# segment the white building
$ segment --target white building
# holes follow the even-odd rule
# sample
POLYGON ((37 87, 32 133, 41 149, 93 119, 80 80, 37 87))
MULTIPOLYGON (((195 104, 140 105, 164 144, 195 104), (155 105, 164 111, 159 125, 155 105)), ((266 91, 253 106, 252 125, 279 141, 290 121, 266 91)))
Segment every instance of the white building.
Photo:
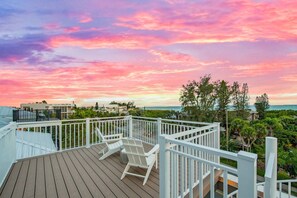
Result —
POLYGON ((21 109, 30 111, 41 110, 47 109, 50 110, 56 110, 60 109, 61 111, 61 119, 68 119, 69 115, 70 115, 74 112, 73 111, 74 104, 56 104, 38 103, 24 103, 20 105, 21 109))

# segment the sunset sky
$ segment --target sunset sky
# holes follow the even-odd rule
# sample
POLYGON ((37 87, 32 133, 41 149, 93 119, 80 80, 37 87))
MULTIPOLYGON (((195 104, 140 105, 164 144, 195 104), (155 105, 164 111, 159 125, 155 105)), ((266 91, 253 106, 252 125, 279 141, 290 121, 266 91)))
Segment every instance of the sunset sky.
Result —
POLYGON ((214 80, 238 81, 249 85, 250 103, 254 104, 255 96, 267 93, 271 104, 297 104, 297 0, 215 0, 167 0, 163 1, 127 0, 110 1, 100 0, 53 0, 49 1, 1 0, 0 5, 0 105, 18 106, 22 103, 46 100, 50 103, 70 103, 74 101, 79 105, 106 104, 111 101, 134 101, 137 106, 179 105, 180 89, 190 80, 197 80, 206 74, 211 74, 214 80))

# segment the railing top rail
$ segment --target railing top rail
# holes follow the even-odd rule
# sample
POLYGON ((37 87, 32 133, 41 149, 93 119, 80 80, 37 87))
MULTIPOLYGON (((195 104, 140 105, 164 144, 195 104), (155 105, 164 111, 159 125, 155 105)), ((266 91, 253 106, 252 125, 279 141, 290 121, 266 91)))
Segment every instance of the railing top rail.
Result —
POLYGON ((193 129, 182 132, 181 132, 174 134, 168 136, 171 138, 176 138, 191 134, 197 132, 202 131, 208 129, 210 129, 217 126, 218 125, 214 124, 212 125, 201 127, 200 127, 193 129))
POLYGON ((228 172, 236 174, 238 174, 238 173, 237 169, 221 164, 211 161, 206 160, 202 158, 197 157, 183 152, 177 151, 173 149, 170 149, 170 151, 179 155, 195 160, 212 166, 218 168, 220 168, 227 171, 228 172))
POLYGON ((11 123, 1 128, 0 129, 0 139, 5 136, 6 136, 6 134, 10 132, 10 129, 14 128, 15 123, 13 122, 11 122, 11 123))
POLYGON ((208 152, 206 153, 213 154, 219 156, 236 161, 237 161, 238 157, 239 156, 235 153, 229 152, 230 151, 225 151, 218 149, 205 146, 196 144, 190 142, 186 142, 181 140, 177 140, 173 138, 172 138, 168 135, 160 135, 166 138, 165 139, 165 140, 174 144, 175 144, 191 148, 192 149, 199 151, 208 152))
POLYGON ((90 121, 97 120, 104 120, 111 119, 109 120, 120 119, 127 119, 128 116, 117 116, 115 117, 102 117, 90 118, 90 121))
POLYGON ((35 122, 37 121, 33 122, 17 122, 16 124, 19 128, 19 126, 26 127, 30 127, 32 125, 36 126, 40 126, 41 124, 41 126, 45 125, 48 126, 46 125, 57 124, 57 123, 60 124, 61 122, 61 120, 56 120, 52 121, 41 121, 35 122))
MULTIPOLYGON (((137 116, 133 116, 131 117, 135 119, 139 119, 152 120, 156 121, 159 119, 157 118, 145 117, 137 116)), ((162 118, 162 120, 163 120, 163 119, 162 118)))
MULTIPOLYGON (((213 123, 202 122, 190 121, 181 120, 167 119, 162 119, 163 122, 169 122, 184 123, 190 124, 203 125, 212 125, 213 123)), ((132 118, 139 119, 152 120, 156 121, 159 119, 157 118, 146 117, 136 116, 132 116, 132 118)))
POLYGON ((174 122, 185 123, 192 124, 207 125, 211 125, 214 123, 200 122, 190 121, 180 120, 166 119, 162 119, 162 121, 174 122))
POLYGON ((72 121, 86 121, 86 119, 64 119, 66 120, 62 120, 62 122, 66 122, 69 121, 67 122, 72 121))
POLYGON ((41 121, 35 122, 37 121, 33 122, 16 122, 17 126, 22 125, 34 125, 39 124, 40 125, 54 123, 61 123, 61 120, 50 120, 46 121, 41 121))
POLYGON ((297 179, 289 179, 287 180, 277 180, 277 183, 284 183, 291 182, 289 183, 296 182, 297 182, 297 179))

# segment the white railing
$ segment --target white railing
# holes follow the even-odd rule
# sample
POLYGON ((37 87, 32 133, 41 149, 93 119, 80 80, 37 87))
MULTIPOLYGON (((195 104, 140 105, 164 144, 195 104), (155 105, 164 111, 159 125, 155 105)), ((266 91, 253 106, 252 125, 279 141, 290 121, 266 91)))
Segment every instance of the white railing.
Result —
POLYGON ((132 137, 139 139, 149 144, 153 144, 153 145, 158 143, 158 137, 163 134, 170 135, 175 134, 205 126, 210 125, 210 123, 197 122, 187 121, 177 120, 165 119, 157 118, 139 117, 133 116, 132 119, 132 137))
POLYGON ((219 143, 215 141, 215 137, 218 137, 215 129, 219 126, 216 123, 216 126, 212 125, 207 126, 210 128, 213 127, 214 129, 204 133, 199 133, 205 129, 200 130, 194 129, 179 134, 169 135, 160 135, 160 197, 183 197, 187 196, 191 197, 198 196, 201 198, 205 196, 209 190, 211 198, 215 197, 215 184, 220 174, 223 174, 223 197, 228 197, 228 184, 227 177, 229 172, 238 176, 241 189, 239 192, 239 197, 256 197, 256 164, 257 156, 258 155, 241 151, 237 154, 221 150, 219 150, 219 145, 212 144, 211 142, 219 143), (218 159, 223 157, 237 162, 238 166, 237 169, 221 164, 218 159), (207 133, 214 134, 209 137, 210 139, 205 138, 207 133), (200 143, 206 144, 206 146, 201 145, 200 143))
MULTIPOLYGON (((297 193, 296 189, 297 189, 296 187, 294 191, 292 191, 292 185, 293 183, 297 184, 297 179, 290 179, 286 180, 279 180, 276 182, 277 186, 277 188, 275 188, 276 192, 276 197, 280 198, 284 197, 285 198, 292 198, 297 197, 297 193)), ((258 197, 264 197, 263 195, 264 190, 265 182, 260 182, 262 183, 258 183, 257 186, 258 193, 263 193, 258 197)))
POLYGON ((10 123, 10 124, 4 127, 0 128, 0 144, 1 148, 0 157, 0 186, 1 186, 5 179, 5 178, 9 171, 12 164, 15 162, 16 158, 16 145, 15 132, 16 126, 14 123, 10 123))

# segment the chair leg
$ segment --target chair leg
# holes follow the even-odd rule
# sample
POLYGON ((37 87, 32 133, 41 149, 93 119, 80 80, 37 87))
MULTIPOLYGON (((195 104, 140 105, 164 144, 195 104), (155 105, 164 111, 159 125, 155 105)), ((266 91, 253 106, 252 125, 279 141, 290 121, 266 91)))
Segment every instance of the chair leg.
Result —
POLYGON ((128 163, 125 168, 123 173, 121 177, 121 180, 124 178, 130 167, 129 163, 128 163))
POLYGON ((154 160, 154 163, 153 163, 148 167, 147 172, 144 179, 144 180, 143 184, 144 186, 147 181, 153 166, 155 162, 154 160))

